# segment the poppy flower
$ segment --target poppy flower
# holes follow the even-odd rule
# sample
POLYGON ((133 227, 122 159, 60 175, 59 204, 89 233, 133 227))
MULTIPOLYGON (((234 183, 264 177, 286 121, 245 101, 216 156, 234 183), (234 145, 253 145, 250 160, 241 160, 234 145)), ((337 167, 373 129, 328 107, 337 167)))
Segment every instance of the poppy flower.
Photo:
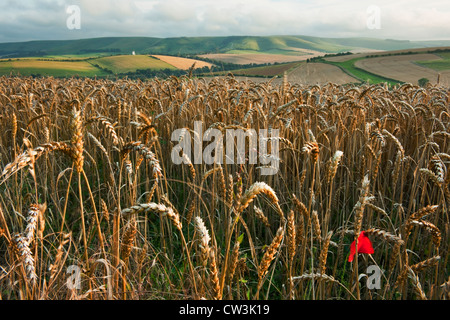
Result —
MULTIPOLYGON (((362 231, 359 236, 357 242, 358 242, 357 247, 357 253, 373 254, 374 250, 371 242, 365 231, 362 231)), ((356 252, 355 247, 355 241, 352 242, 350 249, 350 256, 349 254, 348 262, 354 261, 353 260, 356 252)))

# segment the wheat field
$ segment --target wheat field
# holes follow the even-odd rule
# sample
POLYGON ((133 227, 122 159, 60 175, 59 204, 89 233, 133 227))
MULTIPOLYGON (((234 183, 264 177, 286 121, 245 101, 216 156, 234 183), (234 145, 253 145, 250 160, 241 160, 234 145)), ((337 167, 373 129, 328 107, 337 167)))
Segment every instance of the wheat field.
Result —
POLYGON ((232 76, 205 80, 186 76, 146 81, 128 80, 32 78, 0 77, 0 121, 3 131, 0 141, 0 295, 2 299, 128 299, 178 300, 182 299, 277 300, 383 300, 450 299, 449 261, 450 227, 448 208, 450 201, 448 165, 450 161, 450 88, 429 85, 424 88, 409 84, 392 87, 383 84, 354 86, 333 84, 304 86, 288 83, 238 81, 232 76), (229 129, 277 129, 279 133, 279 171, 274 175, 261 175, 261 167, 255 164, 174 164, 170 155, 176 142, 171 139, 172 133, 181 127, 192 133, 194 121, 202 121, 204 128, 229 129), (360 252, 349 262, 350 246, 364 234, 373 244, 373 254, 360 252), (378 278, 373 278, 370 266, 382 271, 378 278))

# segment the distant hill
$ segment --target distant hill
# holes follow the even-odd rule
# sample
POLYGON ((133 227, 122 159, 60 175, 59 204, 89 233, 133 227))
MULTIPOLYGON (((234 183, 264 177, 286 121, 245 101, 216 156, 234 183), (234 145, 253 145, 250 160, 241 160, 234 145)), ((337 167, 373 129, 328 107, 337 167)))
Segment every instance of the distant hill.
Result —
POLYGON ((224 37, 189 37, 167 38, 137 37, 112 37, 71 40, 53 40, 20 42, 0 43, 0 58, 33 56, 87 54, 91 53, 124 54, 129 54, 134 51, 138 54, 192 55, 210 53, 224 53, 248 51, 281 54, 296 54, 301 50, 311 50, 328 53, 336 53, 362 49, 381 50, 395 50, 415 48, 443 46, 450 46, 450 41, 417 41, 363 38, 323 38, 307 36, 228 36, 224 37))

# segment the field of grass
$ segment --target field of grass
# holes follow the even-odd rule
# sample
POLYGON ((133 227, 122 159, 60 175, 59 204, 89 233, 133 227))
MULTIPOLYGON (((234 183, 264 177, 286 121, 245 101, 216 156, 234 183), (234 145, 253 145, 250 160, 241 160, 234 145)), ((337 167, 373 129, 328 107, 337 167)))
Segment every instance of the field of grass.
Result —
POLYGON ((74 54, 54 55, 49 55, 41 57, 33 57, 36 59, 43 59, 64 60, 68 60, 66 59, 73 60, 84 60, 92 58, 96 58, 108 56, 112 56, 111 55, 110 53, 84 53, 82 54, 74 54))
POLYGON ((230 76, 205 80, 184 76, 148 81, 124 79, 108 79, 0 77, 0 123, 3 129, 0 139, 0 299, 170 300, 213 299, 242 300, 450 300, 450 218, 448 208, 450 204, 450 96, 448 87, 385 84, 339 85, 333 83, 309 85, 241 82, 230 76), (219 138, 230 131, 248 134, 257 147, 235 141, 219 138), (231 147, 245 154, 243 163, 236 163, 236 156, 230 157, 231 147), (204 161, 193 161, 196 147, 202 155, 204 161), (257 134, 260 129, 270 129, 268 137, 257 134), (205 134, 213 131, 216 146, 205 134), (249 157, 257 152, 255 162, 249 157))
POLYGON ((11 75, 9 74, 17 75, 19 74, 24 76, 35 75, 62 77, 76 76, 74 75, 83 76, 101 76, 106 74, 103 71, 97 68, 85 61, 44 61, 33 59, 13 59, 12 61, 4 60, 0 60, 0 75, 11 75))
POLYGON ((437 71, 450 70, 450 60, 446 60, 438 61, 431 60, 429 61, 421 61, 416 63, 418 64, 425 67, 430 68, 437 71))
POLYGON ((416 63, 422 66, 433 69, 433 70, 438 71, 450 70, 450 52, 445 52, 441 53, 436 54, 442 58, 442 60, 417 61, 416 63))
POLYGON ((118 55, 89 60, 94 65, 99 65, 100 67, 111 71, 115 74, 125 73, 130 72, 134 72, 139 69, 170 69, 175 70, 176 68, 170 64, 158 59, 145 55, 118 55))
POLYGON ((437 55, 446 60, 450 59, 450 52, 446 51, 448 52, 440 52, 436 53, 437 55))

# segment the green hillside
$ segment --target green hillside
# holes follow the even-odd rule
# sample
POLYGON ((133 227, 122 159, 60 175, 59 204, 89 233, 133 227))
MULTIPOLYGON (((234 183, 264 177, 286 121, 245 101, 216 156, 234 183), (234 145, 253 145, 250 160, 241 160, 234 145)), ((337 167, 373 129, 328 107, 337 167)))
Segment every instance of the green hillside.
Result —
POLYGON ((67 77, 74 76, 86 76, 90 77, 97 76, 105 76, 107 73, 94 66, 86 61, 54 61, 50 60, 46 61, 34 59, 13 59, 9 60, 0 60, 0 75, 14 75, 31 76, 29 75, 42 76, 67 77))
POLYGON ((134 72, 139 69, 153 69, 157 70, 162 69, 168 69, 175 70, 176 68, 169 64, 163 61, 150 57, 146 55, 118 55, 106 57, 90 60, 90 62, 93 66, 97 65, 103 69, 109 70, 115 74, 134 72))
POLYGON ((0 43, 0 57, 6 58, 11 57, 62 55, 117 54, 130 54, 133 50, 138 54, 163 54, 178 55, 212 53, 225 53, 235 50, 245 50, 269 53, 297 54, 299 49, 305 49, 331 53, 343 52, 359 48, 365 48, 381 50, 392 50, 416 48, 431 46, 450 46, 450 41, 410 42, 412 41, 387 40, 368 38, 324 38, 305 36, 228 36, 226 37, 188 37, 166 38, 138 37, 112 37, 70 40, 35 41, 6 43, 0 43))
POLYGON ((419 61, 416 61, 416 63, 425 67, 427 67, 437 71, 450 70, 450 52, 443 52, 436 54, 442 58, 442 60, 419 61))

